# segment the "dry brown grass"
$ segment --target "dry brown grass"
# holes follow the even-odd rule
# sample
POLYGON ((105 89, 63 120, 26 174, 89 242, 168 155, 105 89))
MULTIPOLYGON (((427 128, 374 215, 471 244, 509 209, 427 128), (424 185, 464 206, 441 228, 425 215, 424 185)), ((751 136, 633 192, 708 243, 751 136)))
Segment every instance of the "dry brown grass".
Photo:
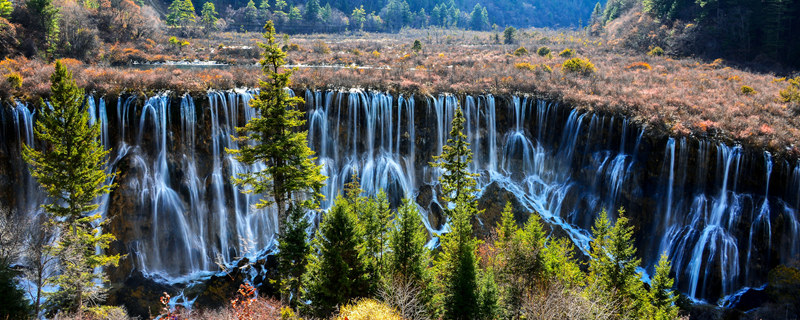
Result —
MULTIPOLYGON (((644 53, 620 52, 614 43, 578 32, 563 32, 544 30, 524 30, 519 33, 519 42, 512 45, 494 44, 490 32, 432 30, 406 30, 399 34, 323 35, 295 36, 287 44, 296 44, 298 49, 288 52, 287 63, 300 66, 293 79, 295 87, 344 88, 356 87, 427 94, 441 92, 461 93, 530 94, 545 98, 556 99, 581 109, 620 113, 661 132, 673 135, 700 135, 762 147, 794 157, 800 156, 797 144, 800 139, 800 109, 779 100, 779 91, 787 87, 785 82, 773 81, 777 76, 726 67, 724 61, 705 62, 699 60, 649 56, 644 53), (572 48, 575 57, 590 59, 598 70, 590 75, 562 73, 561 66, 569 57, 528 55, 520 57, 508 54, 520 46, 532 48, 546 46, 554 52, 572 48), (526 64, 551 67, 552 72, 532 72, 526 68, 514 67, 526 64), (416 38, 424 45, 418 54, 410 48, 416 38), (743 84, 753 88, 754 92, 742 95, 743 84), (316 50, 323 43, 331 50, 316 50)), ((113 95, 124 90, 148 93, 164 90, 180 92, 255 86, 260 75, 253 49, 246 49, 260 40, 260 34, 215 34, 211 39, 189 39, 190 47, 170 54, 163 44, 150 44, 151 52, 143 48, 123 48, 120 54, 141 55, 149 59, 174 60, 178 57, 190 59, 216 59, 240 64, 222 69, 197 69, 185 70, 168 67, 145 70, 78 64, 72 66, 79 84, 96 93, 113 95), (230 47, 245 49, 221 50, 219 44, 230 47)), ((12 89, 7 83, 0 83, 3 96, 14 95, 25 99, 47 94, 51 66, 39 60, 23 60, 8 64, 25 79, 21 89, 12 89)))

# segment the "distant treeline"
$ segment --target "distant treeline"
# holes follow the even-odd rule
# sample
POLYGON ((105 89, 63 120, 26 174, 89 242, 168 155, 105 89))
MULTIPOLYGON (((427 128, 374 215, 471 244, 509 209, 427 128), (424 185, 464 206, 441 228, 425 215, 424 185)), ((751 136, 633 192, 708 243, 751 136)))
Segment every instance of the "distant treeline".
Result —
MULTIPOLYGON (((365 29, 372 31, 390 31, 406 27, 419 27, 436 26, 488 30, 495 24, 502 28, 506 26, 527 27, 569 27, 574 28, 587 25, 592 10, 597 0, 451 0, 380 0, 374 1, 352 0, 267 0, 267 6, 263 6, 260 0, 254 0, 253 6, 273 13, 277 12, 288 20, 293 17, 303 20, 307 23, 316 23, 320 25, 352 24, 352 15, 355 10, 363 8, 366 18, 365 29), (310 18, 304 14, 310 6, 321 8, 321 13, 331 12, 326 17, 310 18), (337 15, 348 20, 336 20, 337 15), (293 9, 296 14, 292 16, 293 9)), ((211 0, 224 19, 228 17, 225 12, 235 13, 238 9, 247 8, 250 0, 211 0)), ((200 9, 206 0, 192 0, 195 8, 200 9)), ((248 25, 251 21, 242 21, 238 19, 231 25, 248 25)), ((165 7, 170 5, 171 0, 161 0, 165 7)))
POLYGON ((681 55, 703 55, 711 57, 722 57, 739 61, 776 62, 795 67, 800 66, 800 37, 800 0, 609 0, 603 11, 603 24, 620 16, 625 9, 638 8, 652 16, 656 22, 672 30, 670 48, 675 53, 681 55))

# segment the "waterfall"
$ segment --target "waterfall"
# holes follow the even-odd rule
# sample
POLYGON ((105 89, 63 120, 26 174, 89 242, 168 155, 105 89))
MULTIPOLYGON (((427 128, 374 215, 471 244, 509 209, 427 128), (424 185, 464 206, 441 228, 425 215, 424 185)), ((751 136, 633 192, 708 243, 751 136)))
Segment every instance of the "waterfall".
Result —
MULTIPOLYGON (((679 289, 694 299, 712 301, 745 287, 764 284, 768 270, 800 253, 800 227, 797 216, 800 205, 800 162, 790 163, 763 152, 756 154, 739 146, 684 137, 653 138, 645 135, 645 127, 626 117, 589 112, 529 96, 455 95, 418 96, 352 89, 302 92, 307 113, 308 143, 327 178, 321 209, 328 209, 354 174, 358 177, 365 192, 372 194, 384 189, 394 207, 404 198, 417 199, 428 234, 434 237, 448 229, 431 207, 441 208, 435 192, 440 171, 427 165, 446 143, 456 107, 461 106, 465 115, 464 131, 475 157, 470 169, 480 174, 479 185, 481 202, 492 201, 493 193, 506 192, 526 211, 538 213, 549 228, 562 231, 585 253, 591 240, 590 229, 598 213, 605 208, 615 220, 617 207, 625 207, 636 226, 644 270, 649 273, 662 252, 672 259, 679 289)), ((232 184, 230 177, 264 168, 263 164, 243 165, 227 151, 240 148, 235 128, 260 115, 248 104, 257 92, 244 90, 210 91, 203 98, 166 94, 149 97, 121 96, 110 109, 104 99, 91 97, 86 104, 94 122, 100 123, 102 144, 111 151, 111 170, 122 170, 115 180, 118 186, 99 209, 119 223, 117 229, 139 272, 171 281, 182 281, 214 272, 219 264, 230 265, 242 258, 255 259, 275 249, 278 220, 274 209, 254 209, 261 199, 232 184)), ((18 146, 33 145, 33 114, 28 106, 19 103, 3 111, 3 144, 11 147, 8 167, 21 164, 18 146)), ((28 172, 19 174, 22 192, 15 192, 17 207, 28 211, 37 209, 43 198, 28 172)))

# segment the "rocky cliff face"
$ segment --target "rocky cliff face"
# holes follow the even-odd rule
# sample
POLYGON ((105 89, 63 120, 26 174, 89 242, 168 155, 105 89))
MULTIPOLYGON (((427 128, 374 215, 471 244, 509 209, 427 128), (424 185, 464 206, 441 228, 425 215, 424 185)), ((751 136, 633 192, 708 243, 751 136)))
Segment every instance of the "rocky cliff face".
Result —
MULTIPOLYGON (((467 119, 465 129, 475 156, 471 170, 480 173, 480 207, 487 210, 476 221, 484 234, 493 228, 506 201, 513 202, 516 219, 523 223, 532 212, 540 215, 556 234, 570 237, 580 249, 588 247, 589 228, 597 214, 605 207, 610 213, 623 206, 636 227, 639 251, 646 266, 652 266, 663 251, 672 258, 680 290, 692 297, 714 301, 742 287, 763 284, 768 270, 800 253, 800 226, 796 212, 800 206, 800 164, 795 160, 774 158, 768 153, 696 137, 670 137, 643 127, 624 116, 579 111, 555 102, 522 96, 456 95, 420 96, 351 90, 347 91, 301 91, 308 116, 309 141, 328 177, 323 206, 327 208, 355 172, 366 192, 386 191, 395 206, 404 197, 412 197, 419 205, 432 238, 445 228, 437 180, 439 172, 427 165, 446 142, 449 125, 456 107, 463 108, 467 119)), ((233 264, 242 256, 254 261, 273 248, 277 219, 271 210, 252 210, 257 197, 244 195, 229 182, 232 175, 257 168, 238 164, 225 150, 238 148, 235 129, 257 114, 246 105, 254 93, 243 91, 212 91, 201 97, 162 95, 147 98, 130 96, 89 101, 90 111, 103 126, 103 142, 109 148, 117 185, 102 209, 112 220, 110 231, 120 239, 112 249, 128 255, 119 268, 111 270, 112 279, 119 285, 139 274, 166 282, 177 282, 196 277, 207 277, 219 269, 216 263, 233 264)), ((21 143, 32 143, 31 126, 35 117, 25 105, 3 109, 0 148, 0 199, 21 214, 31 214, 43 200, 18 153, 21 143)))

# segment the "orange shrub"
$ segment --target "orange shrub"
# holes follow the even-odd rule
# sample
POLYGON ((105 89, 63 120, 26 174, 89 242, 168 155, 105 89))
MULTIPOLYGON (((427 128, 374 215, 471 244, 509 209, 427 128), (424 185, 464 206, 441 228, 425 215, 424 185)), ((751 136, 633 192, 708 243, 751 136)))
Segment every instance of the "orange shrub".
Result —
POLYGON ((652 68, 648 63, 644 62, 636 62, 626 66, 625 69, 632 70, 652 70, 652 68))

